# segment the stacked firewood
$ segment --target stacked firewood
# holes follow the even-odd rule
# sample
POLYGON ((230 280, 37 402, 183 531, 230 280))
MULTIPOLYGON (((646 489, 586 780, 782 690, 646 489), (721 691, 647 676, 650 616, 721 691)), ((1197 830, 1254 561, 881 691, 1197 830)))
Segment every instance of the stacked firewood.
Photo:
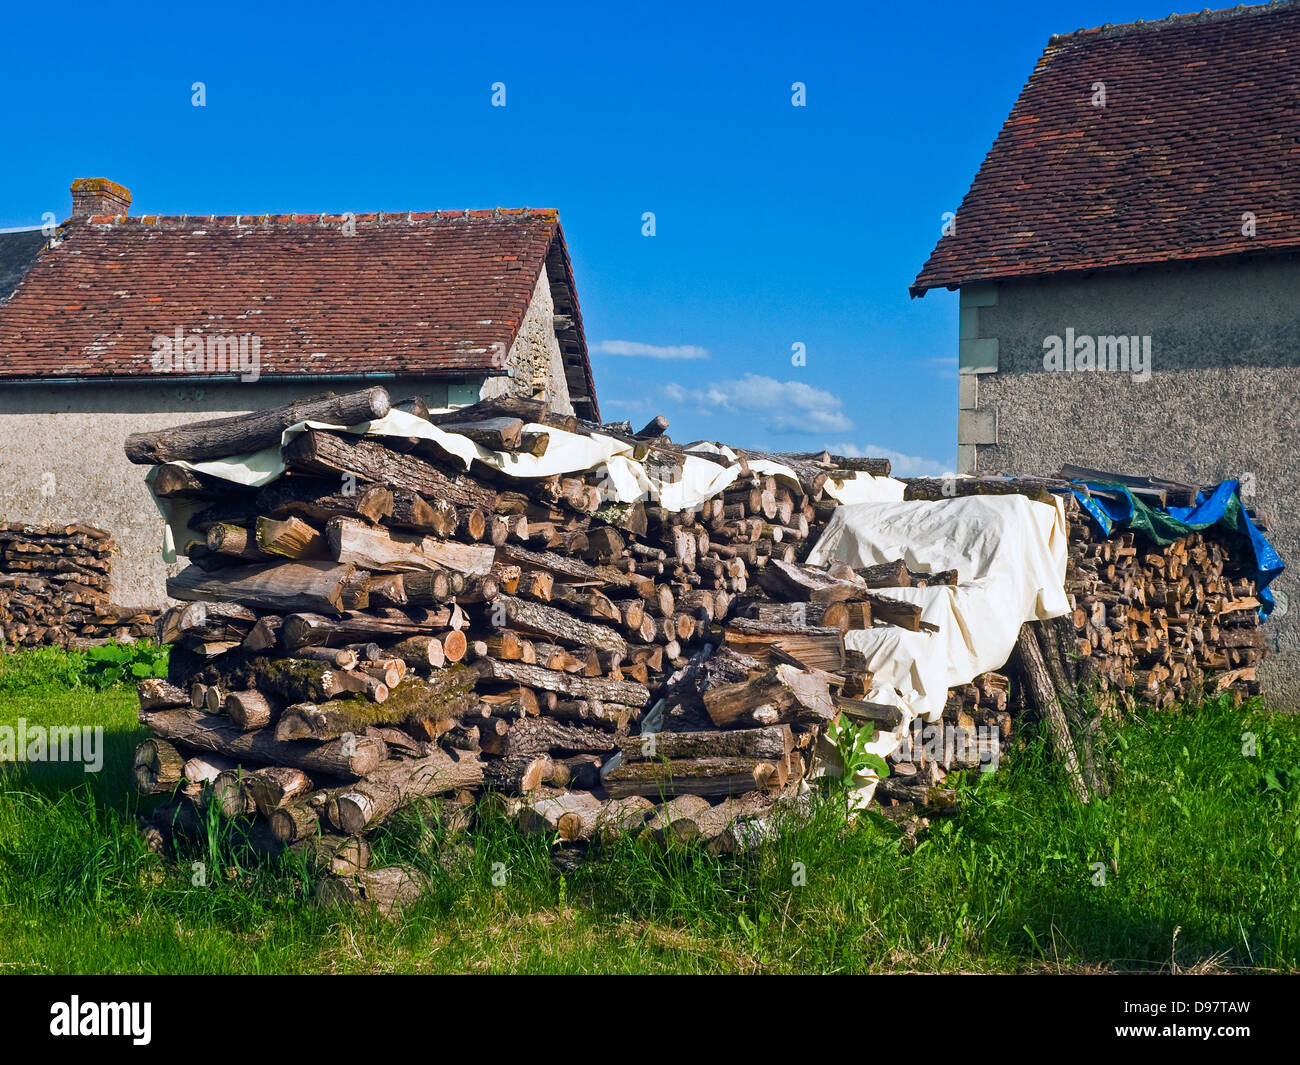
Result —
POLYGON ((114 546, 107 532, 84 524, 42 525, 0 521, 0 647, 29 646, 52 644, 80 647, 113 639, 126 640, 152 634, 157 611, 146 608, 129 608, 112 605, 109 594, 110 569, 114 546))
MULTIPOLYGON (((1250 544, 1222 526, 1191 533, 1163 547, 1137 532, 1118 528, 1108 536, 1080 504, 1073 491, 1104 498, 1114 494, 1102 488, 1083 488, 1079 481, 1125 484, 1133 495, 1154 505, 1192 505, 1199 489, 1194 486, 1067 466, 1058 478, 997 478, 917 479, 908 483, 907 498, 934 499, 963 495, 1019 493, 1044 502, 1058 494, 1064 501, 1069 531, 1066 588, 1073 612, 1067 619, 1057 619, 1037 634, 1044 660, 1063 692, 1082 685, 1110 708, 1121 710, 1140 704, 1164 708, 1209 695, 1230 692, 1238 701, 1260 691, 1255 669, 1270 650, 1259 612, 1261 603, 1249 563, 1250 544)), ((1258 525, 1264 519, 1251 512, 1258 525)))
MULTIPOLYGON (((798 563, 833 506, 822 494, 828 480, 887 470, 886 462, 738 451, 739 478, 691 511, 671 511, 647 501, 611 502, 601 471, 524 479, 476 459, 471 468, 430 440, 308 429, 282 445, 286 474, 260 489, 246 488, 176 465, 277 446, 282 429, 302 419, 349 425, 384 417, 390 404, 382 388, 363 393, 131 437, 127 456, 154 466, 153 492, 191 515, 179 544, 191 562, 167 587, 181 603, 158 618, 158 638, 172 646, 169 680, 141 684, 141 719, 154 735, 137 753, 136 779, 144 792, 175 792, 163 815, 183 822, 214 806, 227 816, 255 816, 262 841, 303 848, 348 877, 352 897, 366 892, 364 836, 402 807, 429 798, 457 825, 484 791, 493 809, 575 848, 626 831, 658 841, 690 836, 716 850, 734 849, 760 834, 776 800, 794 794, 811 767, 823 728, 843 710, 865 721, 897 721, 897 710, 863 702, 871 678, 842 644, 845 629, 877 620, 920 627, 918 610, 871 591, 900 575, 813 570, 798 563), (776 461, 797 475, 780 481, 750 467, 776 461)), ((434 415, 415 399, 398 408, 499 453, 545 455, 552 431, 617 438, 668 484, 680 475, 688 453, 664 436, 660 418, 638 433, 554 415, 540 402, 506 398, 434 415)))
POLYGON ((1256 664, 1269 653, 1255 582, 1244 564, 1245 546, 1218 528, 1194 533, 1163 547, 1126 530, 1106 539, 1093 522, 1071 521, 1067 586, 1073 605, 1072 621, 1082 676, 1112 695, 1117 706, 1128 707, 1136 701, 1162 708, 1208 693, 1230 692, 1238 700, 1259 693, 1256 664))
MULTIPOLYGON (((865 568, 807 566, 802 562, 835 506, 830 487, 863 472, 885 475, 888 463, 818 454, 781 455, 678 446, 658 418, 640 431, 552 414, 544 403, 510 397, 438 414, 409 399, 398 410, 505 458, 464 462, 440 434, 389 436, 310 428, 282 442, 283 430, 302 421, 350 426, 384 418, 392 406, 383 388, 130 437, 127 454, 152 467, 151 490, 173 513, 173 534, 191 564, 167 584, 176 605, 158 618, 157 637, 172 646, 169 678, 140 684, 140 718, 153 735, 137 752, 135 776, 141 791, 170 794, 159 823, 194 826, 207 814, 250 819, 250 838, 269 849, 293 847, 337 876, 322 882, 325 897, 383 904, 420 889, 413 870, 369 870, 367 836, 403 808, 424 801, 454 830, 488 810, 558 840, 557 858, 624 834, 655 843, 692 838, 714 853, 744 849, 769 835, 781 802, 799 793, 810 776, 837 771, 828 726, 842 721, 894 732, 905 714, 869 699, 874 681, 862 656, 844 647, 845 631, 882 624, 926 631, 920 607, 889 595, 890 588, 957 583, 956 572, 918 573, 899 562, 865 568), (607 469, 540 477, 508 472, 547 452, 558 433, 614 439, 660 485, 685 480, 688 462, 740 467, 737 478, 690 510, 673 511, 647 498, 616 502, 607 469), (250 453, 278 447, 286 472, 261 488, 244 487, 180 465, 250 453)), ((1181 679, 1149 665, 1146 625, 1163 630, 1173 654, 1192 630, 1168 597, 1171 580, 1197 610, 1241 599, 1230 560, 1205 539, 1180 541, 1185 552, 1125 551, 1125 538, 1096 539, 1075 514, 1069 589, 1085 618, 1059 618, 1018 651, 1007 674, 987 673, 951 693, 943 719, 907 742, 878 794, 887 803, 932 810, 943 805, 947 772, 987 765, 1010 736, 1025 655, 1061 689, 1080 680, 1078 661, 1090 624, 1105 632, 1083 660, 1113 656, 1157 675, 1158 691, 1181 679), (1116 605, 1126 606, 1128 656, 1116 649, 1116 605), (1149 618, 1133 611, 1139 584, 1149 618)), ((1008 489, 1047 499, 1064 481, 911 482, 915 499, 1008 489)), ((1235 609, 1208 634, 1201 671, 1243 669, 1235 609)))

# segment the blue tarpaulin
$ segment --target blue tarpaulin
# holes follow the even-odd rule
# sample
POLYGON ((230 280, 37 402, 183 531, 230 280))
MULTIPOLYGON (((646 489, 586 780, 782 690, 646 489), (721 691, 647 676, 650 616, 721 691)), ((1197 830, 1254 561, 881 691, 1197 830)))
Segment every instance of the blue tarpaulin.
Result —
POLYGON ((1237 480, 1222 481, 1212 493, 1198 492, 1194 506, 1158 508, 1152 507, 1135 498, 1126 486, 1116 483, 1076 481, 1088 488, 1116 495, 1120 498, 1090 496, 1077 489, 1074 493, 1080 504, 1109 536, 1116 526, 1135 529, 1163 546, 1188 534, 1220 523, 1247 539, 1254 555, 1254 578, 1261 603, 1260 616, 1267 617, 1274 607, 1274 598, 1266 586, 1283 571, 1284 565, 1279 555, 1251 520, 1241 500, 1237 480))

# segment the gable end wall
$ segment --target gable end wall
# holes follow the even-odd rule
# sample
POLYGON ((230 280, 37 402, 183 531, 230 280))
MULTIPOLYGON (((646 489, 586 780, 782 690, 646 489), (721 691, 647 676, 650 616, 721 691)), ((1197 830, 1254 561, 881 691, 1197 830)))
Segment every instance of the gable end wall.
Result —
POLYGON ((1280 607, 1263 627, 1274 650, 1259 672, 1272 703, 1300 710, 1300 502, 1295 471, 1300 465, 1300 262, 1277 258, 1006 282, 962 291, 963 338, 959 457, 961 472, 1053 474, 1065 463, 1204 484, 1252 475, 1257 496, 1246 499, 1270 519, 1268 537, 1290 568, 1273 583, 1280 607), (1047 372, 1043 364, 1045 338, 1064 335, 1068 326, 1079 336, 1150 336, 1153 366, 1149 381, 1113 372, 1047 372))

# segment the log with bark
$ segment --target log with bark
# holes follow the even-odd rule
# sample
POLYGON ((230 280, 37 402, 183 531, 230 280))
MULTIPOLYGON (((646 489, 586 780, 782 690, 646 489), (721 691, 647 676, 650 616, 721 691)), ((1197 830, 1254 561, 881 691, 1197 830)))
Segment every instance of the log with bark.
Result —
POLYGON ((349 426, 381 418, 388 413, 390 402, 387 391, 380 386, 326 399, 291 404, 247 414, 172 427, 167 429, 129 434, 125 444, 126 455, 131 462, 139 464, 156 464, 179 461, 196 462, 248 454, 280 443, 282 432, 293 425, 308 420, 349 426))

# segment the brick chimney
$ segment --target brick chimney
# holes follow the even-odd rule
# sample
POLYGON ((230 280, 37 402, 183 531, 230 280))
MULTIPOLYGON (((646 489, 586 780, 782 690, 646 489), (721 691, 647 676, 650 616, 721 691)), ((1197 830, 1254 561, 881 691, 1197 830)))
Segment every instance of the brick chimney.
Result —
POLYGON ((115 216, 128 214, 132 198, 129 189, 105 178, 83 178, 74 180, 71 186, 73 208, 72 218, 81 218, 99 215, 115 216))

